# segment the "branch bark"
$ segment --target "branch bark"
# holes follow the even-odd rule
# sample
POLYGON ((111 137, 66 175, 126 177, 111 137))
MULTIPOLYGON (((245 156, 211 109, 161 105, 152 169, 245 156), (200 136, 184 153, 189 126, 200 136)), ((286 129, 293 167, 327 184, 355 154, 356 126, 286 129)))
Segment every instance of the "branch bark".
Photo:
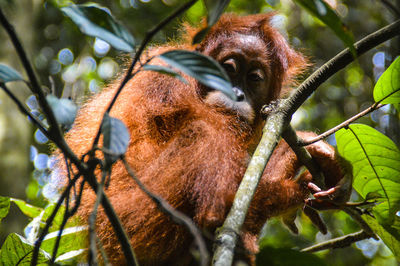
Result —
POLYGON ((362 230, 361 231, 333 239, 308 247, 301 250, 303 252, 315 252, 328 249, 341 248, 347 247, 354 243, 371 237, 371 235, 362 230))
MULTIPOLYGON (((352 62, 354 59, 349 49, 345 49, 340 53, 329 61, 315 72, 295 90, 292 96, 282 102, 268 117, 265 124, 262 138, 251 160, 237 192, 231 209, 217 237, 216 249, 214 255, 213 264, 219 266, 232 264, 238 234, 243 224, 249 207, 264 169, 277 143, 280 136, 284 131, 290 120, 293 114, 318 87, 330 77, 352 62), (235 232, 234 234, 228 232, 235 232)), ((380 44, 400 34, 400 20, 399 20, 369 35, 355 44, 356 54, 359 56, 380 44)))

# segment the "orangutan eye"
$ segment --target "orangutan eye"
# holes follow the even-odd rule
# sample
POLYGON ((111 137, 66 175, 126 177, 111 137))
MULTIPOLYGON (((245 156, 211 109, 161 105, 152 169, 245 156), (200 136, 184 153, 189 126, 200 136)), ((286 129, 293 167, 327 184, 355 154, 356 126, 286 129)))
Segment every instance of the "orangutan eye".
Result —
POLYGON ((254 82, 259 82, 264 81, 265 77, 265 76, 264 72, 260 69, 256 69, 249 72, 247 77, 249 81, 254 82))
POLYGON ((232 58, 227 60, 222 63, 222 67, 224 68, 227 73, 236 73, 237 71, 237 65, 235 59, 232 58))

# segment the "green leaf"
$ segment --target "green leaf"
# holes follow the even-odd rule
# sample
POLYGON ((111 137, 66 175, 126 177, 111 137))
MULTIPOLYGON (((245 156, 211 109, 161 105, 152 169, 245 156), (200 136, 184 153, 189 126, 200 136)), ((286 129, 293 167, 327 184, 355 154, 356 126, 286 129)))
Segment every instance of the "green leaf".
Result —
MULTIPOLYGON (((57 257, 72 251, 75 251, 85 249, 87 246, 87 232, 88 226, 76 226, 74 227, 70 227, 66 228, 62 231, 60 243, 59 247, 57 251, 57 257)), ((54 253, 53 252, 54 246, 59 233, 59 231, 55 231, 46 235, 42 243, 41 248, 50 254, 54 253)), ((80 254, 76 254, 77 257, 80 254)))
POLYGON ((57 257, 55 261, 61 263, 61 265, 81 265, 77 263, 80 262, 87 258, 87 248, 83 249, 75 250, 73 250, 65 253, 57 257))
POLYGON ((43 209, 29 204, 22 200, 13 198, 10 198, 11 202, 14 202, 24 214, 25 215, 31 218, 37 217, 43 210, 43 209))
POLYGON ((326 25, 333 30, 336 35, 341 39, 350 50, 354 56, 356 55, 356 51, 353 44, 354 42, 354 38, 352 33, 347 27, 341 20, 333 9, 323 0, 294 0, 297 4, 301 6, 305 9, 312 15, 320 20, 326 25))
POLYGON ((397 260, 400 261, 400 217, 396 216, 394 226, 382 225, 379 224, 376 219, 368 215, 362 215, 362 217, 367 223, 371 228, 382 240, 389 248, 393 253, 397 260), (396 227, 397 224, 397 229, 396 227))
POLYGON ((207 22, 208 27, 210 27, 217 22, 219 18, 224 11, 225 9, 228 5, 230 1, 231 0, 204 0, 204 3, 208 11, 207 22))
MULTIPOLYGON (((66 207, 62 205, 58 210, 58 211, 49 230, 49 232, 51 232, 59 230, 61 225, 64 218, 65 208, 66 207)), ((50 203, 45 207, 44 214, 42 220, 42 222, 46 222, 47 220, 51 215, 56 207, 56 203, 50 203)))
POLYGON ((71 100, 67 99, 59 99, 53 95, 48 95, 46 98, 49 104, 53 111, 55 116, 58 123, 65 126, 69 129, 71 127, 75 119, 77 112, 77 106, 71 100))
POLYGON ((203 55, 199 53, 190 51, 182 50, 173 50, 159 55, 160 58, 170 65, 180 70, 186 74, 193 77, 197 80, 204 85, 217 90, 221 91, 227 95, 232 99, 236 100, 236 96, 232 90, 232 86, 228 76, 224 70, 215 60, 210 57, 203 55))
POLYGON ((201 42, 205 37, 211 28, 212 27, 206 27, 202 29, 198 32, 196 34, 193 38, 192 43, 193 44, 197 44, 201 42))
POLYGON ((113 154, 105 154, 106 163, 110 165, 118 159, 120 155, 122 155, 126 152, 129 142, 130 138, 129 133, 126 127, 122 121, 116 118, 110 117, 107 112, 104 117, 103 123, 101 127, 101 131, 104 137, 103 140, 103 146, 113 154))
POLYGON ((381 76, 377 82, 375 86, 373 91, 373 95, 375 102, 379 102, 383 104, 396 104, 400 103, 400 57, 398 57, 388 68, 381 76))
POLYGON ((12 68, 4 64, 1 64, 0 62, 0 83, 5 83, 13 81, 22 81, 24 80, 19 72, 18 72, 12 68))
POLYGON ((90 36, 97 37, 107 42, 116 49, 127 52, 132 52, 134 45, 134 39, 127 29, 116 21, 116 20, 111 14, 109 10, 96 4, 87 4, 85 5, 73 5, 61 8, 65 15, 69 17, 80 29, 83 33, 90 36))
POLYGON ((183 82, 183 83, 188 84, 187 80, 182 77, 179 73, 170 68, 165 66, 155 65, 149 65, 147 64, 143 66, 143 70, 149 71, 153 71, 168 75, 172 76, 178 79, 183 82))
MULTIPOLYGON (((34 247, 33 245, 29 243, 26 239, 21 236, 17 234, 13 233, 8 236, 2 246, 0 256, 0 265, 20 265, 29 266, 31 260, 34 247)), ((45 265, 49 262, 50 256, 42 250, 40 250, 37 262, 37 265, 45 265)))
POLYGON ((0 222, 5 217, 6 217, 9 211, 10 205, 10 198, 6 197, 4 197, 0 196, 0 222))
POLYGON ((292 265, 301 266, 318 265, 322 266, 326 264, 322 259, 315 255, 307 253, 300 252, 289 248, 277 248, 269 246, 264 246, 261 242, 260 247, 261 245, 260 251, 257 255, 256 260, 256 265, 292 265))
POLYGON ((359 124, 349 125, 348 129, 342 129, 336 133, 337 146, 339 154, 352 164, 354 180, 353 187, 362 197, 367 198, 374 194, 375 199, 379 194, 378 203, 373 209, 373 213, 380 224, 389 225, 393 223, 396 213, 400 208, 400 152, 396 145, 387 137, 376 130, 368 126, 359 124))

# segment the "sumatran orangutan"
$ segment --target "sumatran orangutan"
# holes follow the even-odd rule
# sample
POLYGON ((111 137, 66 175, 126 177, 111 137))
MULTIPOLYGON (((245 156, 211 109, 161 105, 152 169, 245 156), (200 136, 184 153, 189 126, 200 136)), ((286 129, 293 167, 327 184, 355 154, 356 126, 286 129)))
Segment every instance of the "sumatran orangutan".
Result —
MULTIPOLYGON (((237 100, 233 100, 221 92, 207 87, 187 76, 187 84, 170 76, 151 71, 141 71, 130 80, 120 95, 110 114, 124 122, 130 133, 130 142, 125 157, 139 179, 154 193, 160 196, 175 208, 190 217, 201 230, 213 233, 217 227, 221 226, 229 210, 252 153, 260 138, 264 121, 260 113, 261 107, 280 97, 283 91, 304 68, 307 64, 303 56, 291 48, 279 32, 270 25, 272 14, 261 14, 248 16, 224 15, 198 46, 192 46, 189 40, 195 30, 190 28, 182 42, 149 48, 147 56, 153 56, 175 49, 194 50, 211 57, 220 63, 230 77, 237 100)), ((109 185, 106 192, 126 230, 140 265, 186 265, 194 262, 189 250, 194 238, 183 226, 177 224, 159 210, 156 205, 135 183, 128 174, 122 163, 118 162, 113 167, 109 185)), ((313 179, 307 171, 298 178, 294 178, 301 165, 287 144, 281 140, 264 172, 241 232, 241 243, 249 263, 254 263, 254 254, 258 252, 257 238, 263 225, 270 217, 282 214, 291 209, 302 206, 309 193, 307 185, 313 179)), ((119 84, 118 80, 87 102, 81 109, 73 127, 65 137, 74 152, 81 156, 90 149, 105 110, 114 95, 119 84)), ((333 187, 342 176, 335 158, 335 151, 331 146, 321 141, 306 147, 312 156, 321 164, 329 187, 333 187)), ((124 264, 124 255, 104 212, 100 211, 96 223, 98 235, 113 265, 124 264)), ((82 203, 77 214, 85 221, 93 208, 95 195, 88 186, 84 191, 82 203)), ((308 140, 315 134, 299 132, 300 137, 308 140)), ((161 59, 152 59, 151 64, 166 65, 161 59)))

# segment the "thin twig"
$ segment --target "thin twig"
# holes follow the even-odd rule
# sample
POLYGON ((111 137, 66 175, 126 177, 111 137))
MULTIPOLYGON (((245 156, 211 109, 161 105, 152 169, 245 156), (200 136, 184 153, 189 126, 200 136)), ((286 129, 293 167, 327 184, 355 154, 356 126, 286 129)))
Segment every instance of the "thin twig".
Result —
MULTIPOLYGON (((0 10, 0 22, 6 30, 20 58, 29 78, 32 91, 37 95, 39 103, 48 120, 50 126, 48 134, 50 140, 52 140, 57 146, 71 161, 75 165, 79 172, 87 178, 89 184, 95 191, 97 187, 97 182, 92 169, 90 173, 87 163, 82 163, 66 143, 52 111, 40 86, 24 50, 12 26, 5 17, 1 9, 0 10)), ((102 205, 107 215, 120 242, 128 263, 133 264, 135 260, 135 257, 128 238, 119 219, 116 215, 114 209, 106 196, 104 196, 102 200, 102 205)), ((46 223, 45 230, 43 230, 41 235, 35 245, 32 256, 31 265, 36 265, 39 253, 39 248, 45 234, 48 230, 50 225, 46 223)), ((53 221, 54 217, 50 216, 48 220, 50 223, 53 221)), ((54 214, 55 217, 56 210, 54 214)))
POLYGON ((143 192, 147 195, 156 203, 160 210, 169 216, 176 222, 185 226, 190 232, 194 237, 200 251, 200 255, 201 265, 204 266, 208 265, 209 257, 205 242, 200 231, 190 218, 181 212, 177 210, 173 207, 166 201, 164 199, 148 190, 146 186, 138 179, 130 166, 124 157, 121 157, 122 161, 125 167, 129 174, 132 178, 137 184, 143 192))
POLYGON ((354 243, 371 237, 371 235, 362 230, 361 231, 333 239, 311 246, 307 248, 302 249, 301 252, 315 252, 328 249, 342 248, 347 247, 354 243))
POLYGON ((93 211, 89 217, 89 265, 97 265, 97 254, 96 237, 96 233, 95 226, 98 208, 100 204, 101 200, 103 196, 103 189, 106 177, 109 174, 105 171, 103 171, 102 174, 102 178, 97 190, 96 195, 96 199, 95 203, 93 207, 93 211))
POLYGON ((18 107, 22 113, 28 116, 31 120, 48 139, 52 138, 51 137, 44 124, 26 108, 22 102, 12 93, 4 83, 0 83, 0 86, 6 93, 14 102, 18 107))
POLYGON ((83 193, 84 189, 84 186, 86 181, 83 179, 80 184, 79 193, 78 193, 74 202, 75 204, 73 208, 70 211, 71 216, 72 216, 77 212, 78 208, 79 208, 83 193))
POLYGON ((387 0, 381 0, 381 1, 394 15, 398 18, 400 18, 400 11, 394 4, 387 0))
POLYGON ((377 240, 378 240, 378 238, 371 228, 365 221, 361 216, 359 212, 355 207, 349 207, 351 206, 343 208, 344 213, 345 212, 357 222, 365 233, 377 240))
POLYGON ((362 117, 384 106, 383 104, 374 103, 369 107, 363 111, 355 115, 347 120, 325 132, 321 134, 316 137, 306 141, 302 140, 298 141, 298 145, 302 146, 306 146, 314 143, 326 138, 327 137, 333 134, 339 130, 346 127, 353 122, 362 117))
POLYGON ((99 248, 102 258, 103 262, 102 260, 103 265, 107 266, 111 264, 110 263, 108 259, 107 255, 102 244, 102 243, 97 235, 96 234, 96 239, 97 245, 99 248))
POLYGON ((52 256, 51 258, 50 265, 53 265, 55 261, 57 253, 61 239, 63 231, 69 218, 70 218, 69 207, 70 194, 69 192, 66 196, 65 203, 65 210, 62 222, 60 227, 58 233, 55 244, 53 250, 52 256))
POLYGON ((68 184, 64 191, 59 198, 53 211, 47 220, 45 226, 36 242, 35 243, 31 261, 31 266, 35 266, 37 264, 37 260, 39 252, 39 249, 43 240, 55 218, 56 215, 64 200, 69 194, 73 184, 75 184, 75 183, 80 176, 81 175, 76 175, 72 181, 68 183, 68 184))
POLYGON ((0 22, 3 26, 10 38, 13 44, 28 76, 30 81, 31 89, 38 97, 38 101, 43 111, 46 115, 50 126, 49 131, 50 135, 54 134, 57 140, 58 139, 62 138, 63 135, 57 122, 54 114, 46 99, 46 97, 39 83, 34 71, 23 47, 12 25, 8 22, 0 7, 0 22))
POLYGON ((325 190, 325 180, 321 170, 318 165, 314 160, 310 153, 303 147, 296 144, 302 140, 298 137, 294 129, 289 124, 285 130, 282 134, 282 136, 289 145, 296 155, 302 165, 306 166, 306 167, 313 177, 314 182, 321 188, 325 190))
MULTIPOLYGON (((109 113, 111 110, 122 90, 127 83, 132 77, 131 73, 139 60, 143 52, 153 37, 157 33, 164 27, 174 19, 195 4, 199 0, 191 0, 183 5, 173 13, 163 20, 147 33, 142 42, 139 48, 135 54, 135 56, 132 62, 118 88, 115 94, 107 108, 105 113, 109 113)), ((93 146, 96 146, 99 140, 101 132, 100 127, 94 140, 93 146)))
MULTIPOLYGON (((63 154, 65 165, 66 168, 68 181, 71 181, 71 172, 73 172, 71 165, 68 159, 65 155, 66 154, 63 154)), ((77 195, 76 192, 76 187, 74 184, 73 189, 73 194, 75 200, 77 195)))
MULTIPOLYGON (((112 226, 120 244, 123 252, 125 256, 127 266, 128 265, 136 265, 136 257, 133 250, 131 245, 130 240, 122 224, 111 203, 106 194, 102 191, 103 197, 102 195, 101 203, 104 210, 112 226)), ((99 184, 96 179, 94 172, 94 167, 92 170, 85 173, 84 174, 85 179, 91 187, 93 191, 97 191, 99 184)))
POLYGON ((387 95, 380 100, 371 105, 370 107, 350 118, 342 123, 327 131, 312 139, 307 141, 301 140, 297 144, 301 146, 306 146, 312 144, 325 138, 341 129, 346 127, 351 123, 360 118, 386 105, 380 103, 382 102, 394 94, 400 91, 400 87, 387 95))

